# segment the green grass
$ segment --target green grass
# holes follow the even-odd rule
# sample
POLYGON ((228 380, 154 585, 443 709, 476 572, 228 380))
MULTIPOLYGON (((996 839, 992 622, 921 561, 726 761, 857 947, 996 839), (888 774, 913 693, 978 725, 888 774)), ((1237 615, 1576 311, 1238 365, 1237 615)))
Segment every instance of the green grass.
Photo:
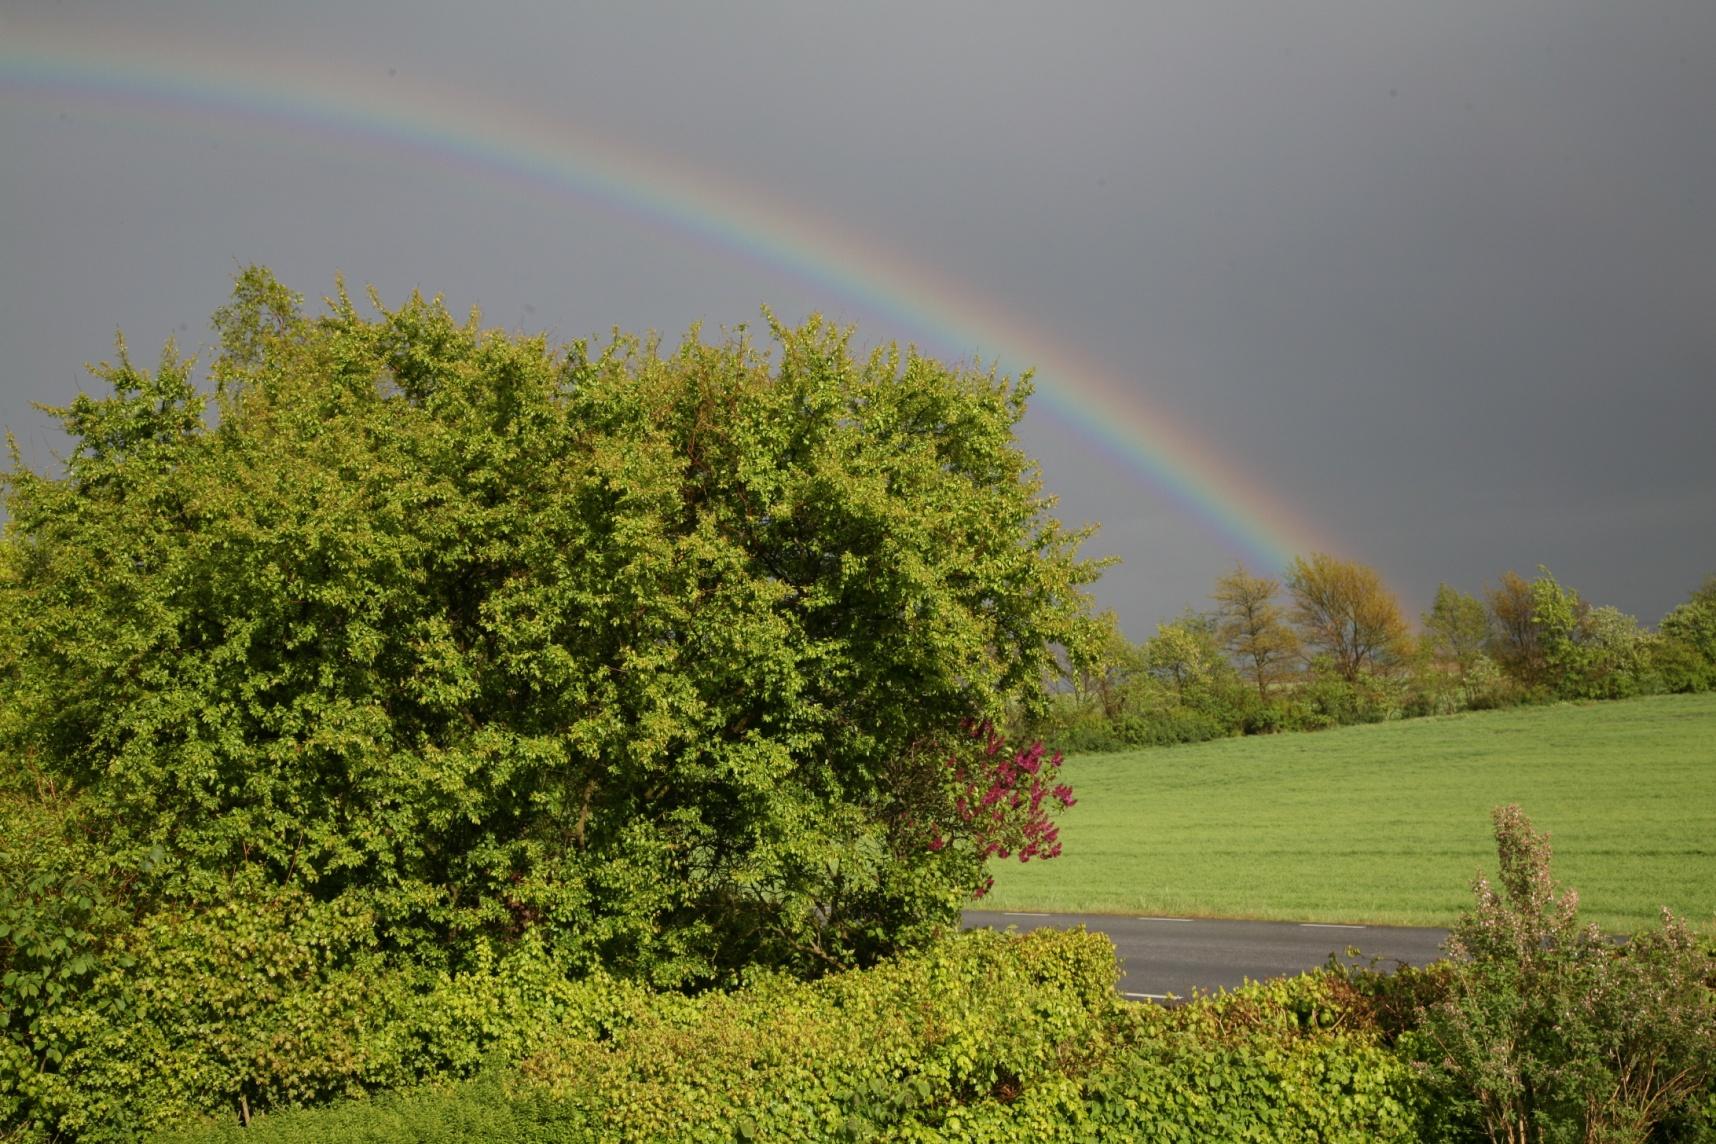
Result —
POLYGON ((1716 694, 1519 709, 1067 759, 1063 772, 1080 800, 1062 819, 1063 856, 1048 862, 996 864, 996 887, 980 905, 986 908, 1444 926, 1471 903, 1471 881, 1480 867, 1493 877, 1495 858, 1489 813, 1494 806, 1515 801, 1552 840, 1557 881, 1579 890, 1583 917, 1619 933, 1652 923, 1665 903, 1697 928, 1709 929, 1716 910, 1716 694))

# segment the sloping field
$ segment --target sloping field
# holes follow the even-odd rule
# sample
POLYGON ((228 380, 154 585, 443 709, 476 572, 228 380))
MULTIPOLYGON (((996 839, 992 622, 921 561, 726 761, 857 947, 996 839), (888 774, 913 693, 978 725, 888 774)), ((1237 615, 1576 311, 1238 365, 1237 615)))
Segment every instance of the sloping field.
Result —
POLYGON ((1489 810, 1516 801, 1552 839, 1557 880, 1579 890, 1584 918, 1619 932, 1650 924, 1663 904, 1706 931, 1716 914, 1716 694, 1518 709, 1069 759, 1062 771, 1080 800, 1061 820, 1065 854, 1051 862, 1001 863, 984 908, 1443 925, 1470 903, 1473 874, 1496 868, 1489 810))

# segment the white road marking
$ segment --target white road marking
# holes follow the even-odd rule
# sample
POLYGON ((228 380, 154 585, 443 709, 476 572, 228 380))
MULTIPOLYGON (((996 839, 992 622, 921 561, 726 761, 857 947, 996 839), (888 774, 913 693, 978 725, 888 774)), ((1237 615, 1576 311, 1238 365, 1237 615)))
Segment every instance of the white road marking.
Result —
POLYGON ((1193 921, 1194 919, 1183 917, 1153 916, 1136 916, 1135 920, 1153 921, 1162 922, 1177 922, 1188 923, 1193 921))
POLYGON ((1325 923, 1300 923, 1301 928, 1330 928, 1360 930, 1367 928, 1366 926, 1360 925, 1337 924, 1325 923))
POLYGON ((1175 996, 1171 994, 1165 994, 1134 992, 1123 992, 1122 996, 1130 998, 1154 1000, 1165 1000, 1175 996))
POLYGON ((1012 911, 1006 911, 1003 916, 1047 917, 1052 917, 1056 915, 1047 913, 1012 911))

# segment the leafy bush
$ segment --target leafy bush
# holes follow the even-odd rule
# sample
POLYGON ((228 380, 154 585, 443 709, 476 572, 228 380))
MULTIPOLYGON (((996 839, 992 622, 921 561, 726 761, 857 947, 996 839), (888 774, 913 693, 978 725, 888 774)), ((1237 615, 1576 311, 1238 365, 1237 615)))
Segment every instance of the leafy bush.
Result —
POLYGON ((1048 718, 1027 723, 1029 736, 1054 742, 1064 751, 1072 753, 1094 753, 1202 742, 1241 733, 1243 725, 1226 723, 1219 716, 1200 709, 1175 703, 1165 703, 1108 717, 1093 708, 1082 708, 1072 702, 1061 702, 1048 718))
POLYGON ((1153 713, 1149 716, 1132 716, 1123 720, 1119 730, 1130 746, 1168 746, 1201 742, 1228 736, 1235 732, 1216 717, 1204 712, 1184 707, 1176 707, 1153 713))
POLYGON ((1261 735, 1278 733, 1292 729, 1290 725, 1288 706, 1282 702, 1258 702, 1245 708, 1240 730, 1244 735, 1261 735))
POLYGON ((1707 660, 1694 644, 1670 636, 1664 636, 1653 643, 1651 650, 1653 672, 1660 681, 1664 692, 1673 694, 1706 692, 1716 688, 1716 661, 1707 660))
POLYGON ((84 991, 106 970, 129 968, 132 957, 115 942, 131 922, 139 872, 127 874, 90 839, 90 826, 78 800, 49 790, 0 789, 0 1128, 22 1117, 35 1076, 60 1067, 70 1046, 54 1027, 52 1014, 72 1003, 88 1003, 84 991))
POLYGON ((147 918, 120 941, 131 965, 100 976, 83 995, 43 1018, 48 1033, 68 1047, 58 1068, 35 1078, 30 1090, 40 1118, 83 1139, 123 1138, 138 1127, 154 1127, 215 1107, 255 1109, 362 1090, 357 1079, 367 1071, 397 1002, 374 942, 373 918, 312 902, 294 890, 271 900, 253 886, 233 886, 230 899, 195 913, 166 912, 147 918))
POLYGON ((1387 1048, 1370 1002, 1339 973, 1323 972, 1247 986, 1176 1009, 1141 1008, 1132 1013, 1139 1026, 1123 1051, 1087 1083, 1087 1103, 1072 1139, 1100 1138, 1166 1140, 1296 1140, 1365 1141, 1414 1139, 1423 1096, 1408 1066, 1387 1048))
POLYGON ((1424 1006, 1421 1028, 1401 1040, 1446 1102, 1446 1119, 1471 1118, 1495 1141, 1642 1140, 1659 1122, 1697 1119, 1716 1078, 1716 997, 1704 980, 1711 964, 1685 926, 1665 911, 1661 928, 1639 933, 1618 949, 1594 928, 1577 923, 1577 893, 1560 889, 1551 877, 1549 843, 1514 805, 1494 813, 1500 871, 1499 888, 1480 875, 1475 886, 1477 904, 1451 930, 1445 995, 1424 1006))
POLYGON ((1490 710, 1512 705, 1521 701, 1520 690, 1517 684, 1503 672, 1499 664, 1488 655, 1479 655, 1467 670, 1462 682, 1466 707, 1471 710, 1490 710))
POLYGON ((1655 668, 1666 690, 1674 692, 1701 692, 1716 688, 1716 576, 1712 576, 1690 600, 1677 606, 1665 615, 1660 625, 1660 638, 1652 647, 1655 668))
POLYGON ((219 315, 214 403, 170 345, 153 372, 120 357, 98 371, 112 392, 79 396, 57 414, 75 445, 58 476, 16 466, 5 478, 10 523, 0 550, 0 747, 83 792, 126 861, 158 849, 177 900, 207 899, 243 869, 374 915, 389 948, 449 969, 480 945, 538 931, 564 962, 686 987, 732 979, 759 963, 813 972, 873 959, 947 925, 983 875, 980 845, 957 814, 945 759, 962 745, 959 723, 1037 707, 1057 647, 1081 660, 1100 633, 1081 590, 1098 572, 1048 510, 1034 467, 1013 440, 1030 385, 886 349, 855 359, 846 333, 818 321, 708 346, 694 333, 674 352, 625 336, 598 353, 480 328, 421 298, 368 318, 343 292, 316 318, 262 270, 249 270, 219 315), (938 824, 948 846, 921 846, 922 824, 938 824))
POLYGON ((1409 1139, 1420 1099, 1409 1070, 1381 1044, 1366 1000, 1331 974, 1251 986, 1175 1010, 1124 1004, 1115 996, 1112 946, 1101 936, 1040 931, 1024 936, 967 933, 920 954, 808 984, 771 976, 732 994, 633 996, 621 1021, 598 1033, 573 1028, 545 1043, 516 1073, 490 1072, 474 1082, 259 1119, 245 1132, 235 1126, 173 1137, 185 1141, 440 1140, 659 1141, 830 1140, 1068 1141, 1093 1139, 1370 1141, 1409 1139))
POLYGON ((61 1056, 21 1079, 14 1108, 0 1124, 28 1125, 85 1140, 122 1139, 217 1112, 242 1120, 261 1112, 419 1083, 473 1076, 484 1064, 515 1062, 553 1035, 598 1035, 641 1004, 642 990, 599 973, 574 983, 531 937, 496 953, 479 944, 471 963, 458 972, 432 971, 383 954, 371 914, 355 907, 350 896, 325 904, 298 890, 267 887, 254 877, 231 885, 223 900, 154 913, 116 940, 117 963, 38 1022, 37 1040, 62 1047, 61 1056))
POLYGON ((1318 673, 1292 693, 1293 704, 1302 714, 1297 721, 1310 729, 1377 721, 1363 706, 1361 694, 1354 685, 1335 675, 1318 673))
POLYGON ((735 992, 689 996, 621 987, 608 996, 593 1020, 588 1007, 576 1020, 535 1017, 539 1038, 516 1072, 491 1070, 484 1080, 315 1112, 259 1117, 242 1140, 318 1139, 374 1132, 377 1125, 410 1125, 401 1135, 367 1138, 456 1139, 450 1129, 497 1132, 488 1139, 852 1139, 891 1122, 943 1123, 967 1104, 1018 1097, 1031 1086, 1061 1084, 1087 1070, 1107 1051, 1124 1006, 1115 993, 1113 946, 1096 934, 1042 932, 1022 937, 983 932, 959 935, 925 952, 810 983, 768 974, 735 992))
POLYGON ((1102 717, 1099 713, 1088 713, 1082 716, 1049 719, 1032 724, 1032 733, 1062 745, 1066 751, 1077 754, 1102 753, 1123 750, 1129 746, 1115 722, 1102 717))

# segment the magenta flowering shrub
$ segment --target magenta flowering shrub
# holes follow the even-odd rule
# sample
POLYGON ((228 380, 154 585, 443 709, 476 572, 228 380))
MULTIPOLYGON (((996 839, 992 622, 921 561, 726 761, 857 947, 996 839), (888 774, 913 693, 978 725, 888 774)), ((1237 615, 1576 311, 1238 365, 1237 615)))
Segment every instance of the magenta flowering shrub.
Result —
MULTIPOLYGON (((953 809, 959 832, 971 840, 979 861, 1017 856, 1020 862, 1057 857, 1062 848, 1053 814, 1076 803, 1071 787, 1058 779, 1063 757, 1059 750, 1049 754, 1041 741, 1013 751, 989 721, 965 723, 964 727, 979 748, 975 755, 957 752, 947 760, 954 786, 953 809)), ((928 841, 931 850, 941 850, 952 840, 936 828, 928 841)), ((973 893, 980 898, 994 883, 986 874, 973 893)))

